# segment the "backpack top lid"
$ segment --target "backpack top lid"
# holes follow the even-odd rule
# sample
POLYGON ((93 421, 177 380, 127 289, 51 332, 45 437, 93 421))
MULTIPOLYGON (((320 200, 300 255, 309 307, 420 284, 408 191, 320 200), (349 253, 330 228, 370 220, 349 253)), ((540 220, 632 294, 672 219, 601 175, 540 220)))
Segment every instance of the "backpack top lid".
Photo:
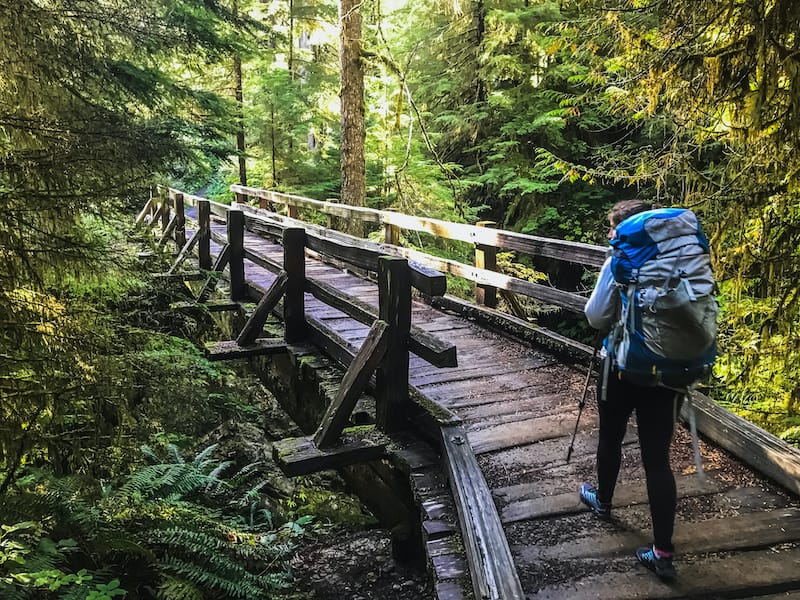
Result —
POLYGON ((609 242, 615 251, 615 255, 623 254, 629 267, 638 268, 646 262, 660 254, 688 244, 698 244, 705 253, 709 251, 708 241, 702 232, 696 215, 690 210, 681 208, 660 208, 637 213, 627 218, 616 227, 616 236, 609 242))

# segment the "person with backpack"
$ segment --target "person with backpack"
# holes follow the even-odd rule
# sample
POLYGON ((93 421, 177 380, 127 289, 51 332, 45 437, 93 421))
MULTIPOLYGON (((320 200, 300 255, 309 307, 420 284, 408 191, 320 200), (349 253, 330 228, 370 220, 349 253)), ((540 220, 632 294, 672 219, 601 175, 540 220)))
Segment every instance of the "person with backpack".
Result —
POLYGON ((585 308, 585 314, 591 326, 607 334, 603 342, 603 363, 598 385, 599 439, 596 458, 597 487, 585 482, 579 490, 580 499, 600 518, 610 518, 614 491, 621 463, 622 445, 630 416, 635 410, 642 462, 644 466, 653 532, 653 544, 635 551, 638 561, 662 579, 675 578, 673 534, 677 497, 675 481, 670 464, 669 452, 682 392, 711 370, 716 354, 716 327, 717 305, 712 295, 715 288, 711 272, 708 244, 692 211, 674 208, 656 209, 643 200, 627 200, 615 204, 609 212, 611 250, 585 308))

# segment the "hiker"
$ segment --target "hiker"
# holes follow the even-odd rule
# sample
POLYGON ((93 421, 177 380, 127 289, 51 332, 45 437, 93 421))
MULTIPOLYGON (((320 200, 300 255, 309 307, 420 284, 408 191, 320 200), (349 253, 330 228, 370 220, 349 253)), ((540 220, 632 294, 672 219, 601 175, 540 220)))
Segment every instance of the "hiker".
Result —
POLYGON ((629 417, 635 409, 642 463, 644 467, 653 529, 653 544, 636 550, 638 561, 661 578, 672 579, 677 575, 672 561, 675 549, 672 540, 676 508, 676 485, 670 464, 669 451, 679 404, 677 391, 709 370, 716 353, 716 344, 706 338, 716 335, 716 310, 707 244, 691 211, 680 209, 653 209, 650 204, 641 200, 627 200, 615 204, 608 214, 612 251, 602 267, 598 281, 585 307, 585 314, 591 326, 606 334, 603 351, 604 363, 598 383, 599 439, 597 450, 597 487, 585 482, 579 490, 580 499, 600 518, 610 518, 613 496, 621 462, 621 448, 629 417), (694 355, 680 365, 672 382, 667 360, 662 371, 658 358, 641 348, 643 336, 627 331, 628 324, 634 323, 634 310, 648 310, 656 316, 667 300, 685 292, 695 301, 695 291, 703 302, 683 303, 680 310, 700 312, 700 324, 680 322, 673 330, 678 341, 663 340, 668 345, 695 348, 694 355), (638 249, 624 244, 650 243, 649 260, 655 262, 654 253, 671 250, 669 262, 658 265, 661 281, 650 289, 636 287, 645 277, 635 262, 638 249), (695 343, 690 330, 705 328, 713 332, 701 331, 702 340, 695 343), (655 303, 638 309, 648 298, 655 303), (700 274, 687 277, 685 268, 700 274), (673 228, 667 233, 659 233, 659 229, 673 228), (665 223, 669 218, 677 218, 676 223, 665 223), (661 241, 655 244, 650 234, 661 241), (629 292, 620 280, 627 281, 629 292), (624 226, 625 235, 617 234, 624 226))

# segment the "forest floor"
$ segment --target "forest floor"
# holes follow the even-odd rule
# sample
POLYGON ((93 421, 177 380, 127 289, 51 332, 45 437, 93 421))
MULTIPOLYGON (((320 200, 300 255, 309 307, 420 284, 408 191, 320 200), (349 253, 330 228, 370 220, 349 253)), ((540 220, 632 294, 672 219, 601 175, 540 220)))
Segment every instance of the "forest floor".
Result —
POLYGON ((303 526, 303 533, 292 540, 295 547, 290 563, 292 583, 280 600, 426 600, 434 598, 430 580, 423 563, 399 563, 392 558, 391 533, 380 526, 358 499, 349 493, 344 482, 332 471, 296 478, 283 476, 271 458, 271 441, 302 434, 271 394, 251 373, 243 371, 238 375, 247 381, 245 385, 251 406, 258 407, 258 422, 225 422, 209 434, 203 443, 218 443, 223 453, 240 464, 260 463, 268 481, 266 501, 278 524, 285 520, 299 519, 307 514, 313 516, 313 522, 303 526))

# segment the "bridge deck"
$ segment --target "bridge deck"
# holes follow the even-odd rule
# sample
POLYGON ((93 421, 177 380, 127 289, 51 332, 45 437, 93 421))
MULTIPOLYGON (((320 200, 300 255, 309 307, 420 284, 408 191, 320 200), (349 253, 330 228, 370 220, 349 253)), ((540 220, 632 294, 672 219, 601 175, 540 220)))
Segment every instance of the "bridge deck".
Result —
MULTIPOLYGON (((630 424, 615 501, 614 519, 608 523, 597 520, 580 505, 576 493, 581 482, 594 480, 594 458, 598 418, 592 402, 587 403, 571 463, 565 461, 585 374, 527 343, 488 330, 458 316, 439 311, 420 301, 414 301, 412 323, 457 346, 459 367, 438 369, 412 354, 410 364, 410 382, 431 399, 459 415, 497 507, 526 598, 603 598, 619 600, 630 598, 800 597, 800 500, 774 486, 724 452, 701 441, 700 446, 708 478, 703 482, 695 473, 690 436, 679 426, 672 449, 672 462, 677 477, 679 497, 675 541, 679 553, 678 578, 673 584, 662 583, 635 563, 633 549, 650 541, 650 521, 634 423, 630 424)), ((375 284, 309 258, 306 273, 378 307, 378 293, 375 284)), ((306 293, 306 312, 321 320, 357 346, 367 336, 368 328, 306 293)), ((247 232, 245 247, 282 264, 282 246, 247 232)), ((441 502, 422 505, 423 515, 433 519, 442 518, 442 506, 453 506, 445 486, 441 486, 441 502)), ((267 289, 275 275, 247 261, 247 279, 267 289)), ((448 565, 456 571, 465 568, 462 561, 448 565)), ((213 228, 224 236, 224 225, 213 228)))

